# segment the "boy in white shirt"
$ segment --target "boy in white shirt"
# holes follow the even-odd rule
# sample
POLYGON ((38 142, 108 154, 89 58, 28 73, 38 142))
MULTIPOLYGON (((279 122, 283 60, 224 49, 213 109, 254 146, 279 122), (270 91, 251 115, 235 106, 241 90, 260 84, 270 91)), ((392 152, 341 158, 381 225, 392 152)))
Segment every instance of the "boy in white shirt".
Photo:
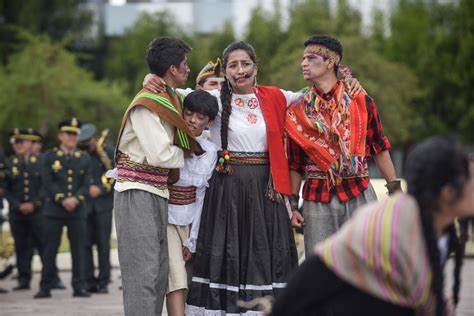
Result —
POLYGON ((170 197, 168 203, 168 225, 167 229, 169 260, 169 282, 166 300, 168 315, 184 315, 185 301, 185 294, 188 284, 188 277, 185 265, 192 257, 192 253, 196 252, 196 245, 205 193, 208 183, 217 161, 217 146, 202 135, 203 130, 211 124, 218 112, 218 103, 215 97, 205 91, 197 90, 187 95, 184 101, 183 119, 205 152, 202 156, 191 155, 185 158, 184 166, 180 170, 180 178, 175 184, 169 187, 170 197))

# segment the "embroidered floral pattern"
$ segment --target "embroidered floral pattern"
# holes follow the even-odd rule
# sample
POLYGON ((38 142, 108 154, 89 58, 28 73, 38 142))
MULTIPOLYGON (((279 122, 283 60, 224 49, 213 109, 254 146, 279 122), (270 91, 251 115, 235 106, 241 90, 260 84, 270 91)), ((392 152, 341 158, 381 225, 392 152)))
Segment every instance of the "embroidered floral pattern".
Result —
POLYGON ((247 119, 250 124, 256 124, 257 122, 257 116, 254 114, 248 114, 247 119))
POLYGON ((254 109, 258 107, 258 100, 255 98, 251 98, 248 102, 248 104, 247 104, 250 109, 254 109))
POLYGON ((259 106, 257 98, 253 97, 249 98, 239 98, 241 97, 234 99, 234 103, 240 108, 244 108, 246 106, 250 109, 254 110, 255 109, 259 106))
POLYGON ((242 108, 243 107, 245 106, 245 103, 243 99, 239 98, 236 98, 238 99, 234 99, 236 100, 234 101, 237 106, 242 108))

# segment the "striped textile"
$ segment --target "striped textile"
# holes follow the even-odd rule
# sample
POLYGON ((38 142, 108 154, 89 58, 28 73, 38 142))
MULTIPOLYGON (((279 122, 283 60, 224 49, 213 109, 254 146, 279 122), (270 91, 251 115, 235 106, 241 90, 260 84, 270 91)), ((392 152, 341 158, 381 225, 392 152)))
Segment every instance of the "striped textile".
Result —
POLYGON ((169 198, 168 202, 169 204, 180 205, 188 205, 193 203, 196 202, 196 189, 198 189, 194 186, 186 186, 188 187, 173 185, 168 188, 169 192, 169 198))
MULTIPOLYGON (((308 179, 317 179, 326 180, 328 176, 326 172, 320 170, 318 166, 314 164, 307 164, 305 167, 305 174, 308 179)), ((362 178, 367 177, 369 176, 368 167, 366 163, 365 164, 365 168, 361 173, 355 174, 344 174, 340 177, 336 179, 336 184, 338 179, 345 179, 362 178)))
POLYGON ((392 303, 417 309, 417 315, 435 315, 435 300, 431 290, 431 270, 420 219, 419 212, 416 202, 412 197, 401 193, 378 203, 371 203, 358 210, 353 218, 335 235, 316 245, 315 251, 322 259, 324 263, 342 279, 362 290, 374 296, 392 303))
POLYGON ((240 152, 232 151, 228 153, 230 157, 229 162, 230 164, 239 165, 268 165, 269 163, 269 157, 268 152, 240 152))
POLYGON ((117 167, 118 174, 116 180, 118 182, 137 182, 143 184, 149 185, 161 190, 165 190, 168 189, 168 179, 169 169, 159 168, 151 166, 130 161, 128 161, 123 164, 117 167))

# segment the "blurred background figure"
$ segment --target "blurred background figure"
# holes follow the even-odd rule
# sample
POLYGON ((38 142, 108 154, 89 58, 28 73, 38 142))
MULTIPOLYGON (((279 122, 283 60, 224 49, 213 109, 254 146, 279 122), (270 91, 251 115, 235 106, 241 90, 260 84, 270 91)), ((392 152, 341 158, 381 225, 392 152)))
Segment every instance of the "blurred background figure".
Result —
POLYGON ((113 180, 105 176, 106 171, 113 168, 114 149, 105 142, 109 130, 105 130, 99 135, 95 125, 89 123, 82 126, 79 138, 79 147, 91 155, 91 183, 89 187, 87 222, 87 240, 85 246, 85 272, 87 287, 88 291, 92 293, 108 293, 108 284, 110 281, 110 242, 112 223, 113 195, 113 180), (96 278, 94 270, 93 252, 92 248, 94 244, 97 247, 99 272, 96 278))
POLYGON ((72 258, 72 284, 74 297, 91 297, 86 288, 84 270, 84 237, 86 233, 86 199, 91 181, 90 170, 90 156, 77 148, 81 123, 76 117, 62 121, 59 125, 58 138, 60 142, 59 148, 54 148, 44 153, 42 160, 41 177, 46 193, 46 200, 43 212, 44 216, 43 221, 45 242, 43 256, 43 265, 40 289, 34 298, 51 298, 50 290, 53 288, 56 256, 61 241, 63 226, 66 226, 72 258))

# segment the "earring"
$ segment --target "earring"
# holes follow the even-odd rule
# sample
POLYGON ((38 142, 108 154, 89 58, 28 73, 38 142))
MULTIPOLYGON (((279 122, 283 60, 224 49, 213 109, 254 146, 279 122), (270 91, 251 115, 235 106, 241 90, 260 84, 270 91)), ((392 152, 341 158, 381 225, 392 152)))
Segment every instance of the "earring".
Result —
POLYGON ((257 86, 257 78, 255 75, 254 82, 254 86, 257 86))

